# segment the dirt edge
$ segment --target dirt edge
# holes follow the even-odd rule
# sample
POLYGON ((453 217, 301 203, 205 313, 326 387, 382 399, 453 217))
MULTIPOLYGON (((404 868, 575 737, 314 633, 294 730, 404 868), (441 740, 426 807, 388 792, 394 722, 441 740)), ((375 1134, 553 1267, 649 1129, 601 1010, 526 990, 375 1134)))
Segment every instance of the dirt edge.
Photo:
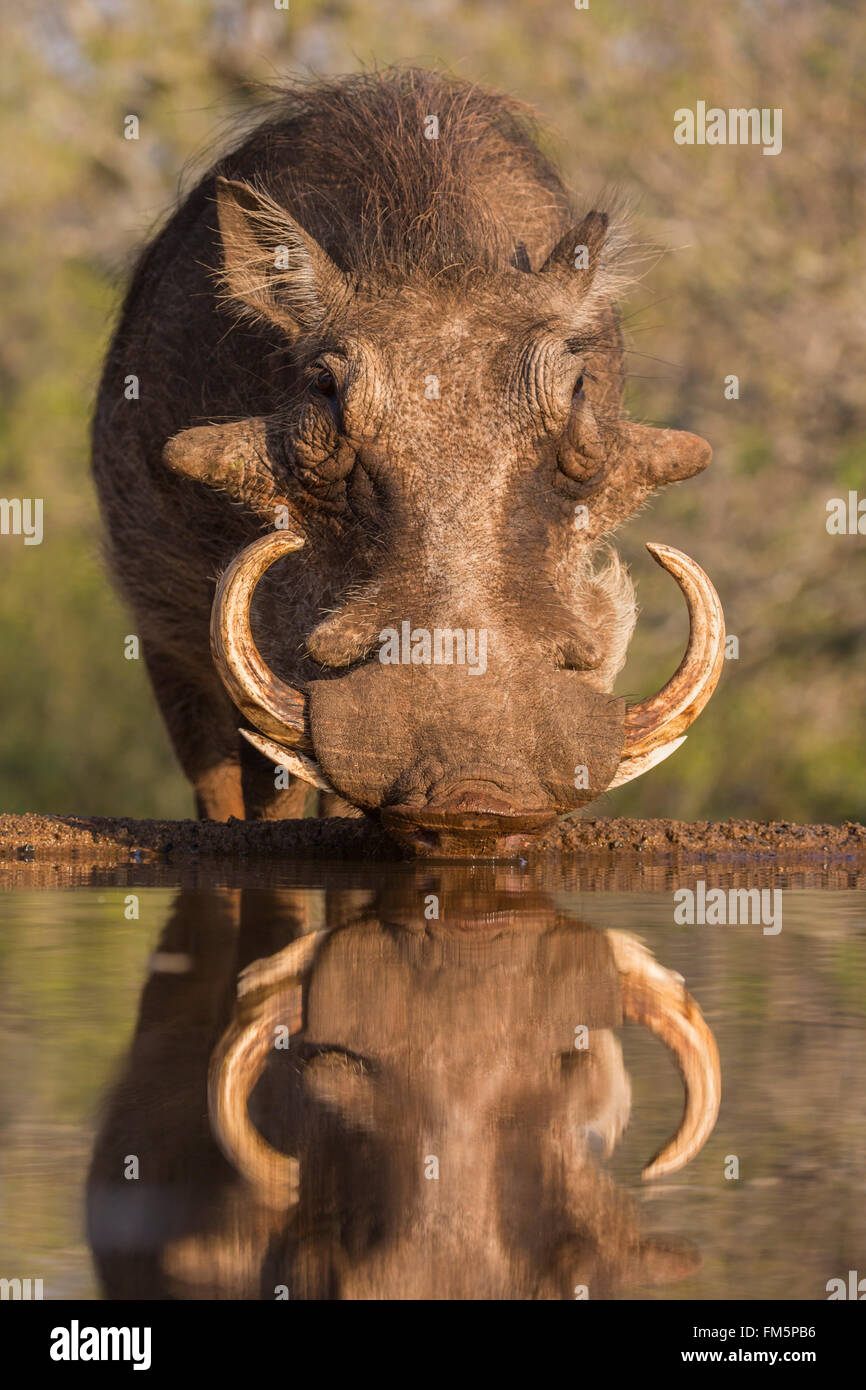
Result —
MULTIPOLYGON (((163 821, 120 818, 4 814, 0 816, 0 867, 28 863, 118 864, 238 859, 324 859, 378 861, 399 860, 402 855, 390 839, 370 820, 347 819, 258 822, 163 821)), ((639 855, 647 863, 783 858, 787 865, 866 867, 866 826, 849 821, 839 825, 799 825, 787 822, 690 822, 620 818, 564 820, 532 849, 531 856, 559 857, 601 852, 639 855)))

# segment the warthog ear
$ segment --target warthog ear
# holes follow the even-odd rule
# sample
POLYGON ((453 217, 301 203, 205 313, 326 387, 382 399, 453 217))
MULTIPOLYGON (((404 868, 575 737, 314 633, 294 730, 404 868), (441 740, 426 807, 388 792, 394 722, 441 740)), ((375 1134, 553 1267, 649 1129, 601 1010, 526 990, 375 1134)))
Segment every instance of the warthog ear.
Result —
POLYGON ((591 286, 600 262, 602 250, 607 236, 609 221, 607 213, 593 210, 575 227, 570 230, 556 245, 541 269, 541 274, 554 274, 560 277, 574 277, 575 286, 581 295, 585 294, 591 286))
POLYGON ((230 300, 245 307, 248 316, 274 323, 294 337, 299 330, 313 327, 349 293, 349 281, 320 246, 272 197, 245 184, 217 177, 216 184, 219 225, 223 251, 223 278, 230 300))

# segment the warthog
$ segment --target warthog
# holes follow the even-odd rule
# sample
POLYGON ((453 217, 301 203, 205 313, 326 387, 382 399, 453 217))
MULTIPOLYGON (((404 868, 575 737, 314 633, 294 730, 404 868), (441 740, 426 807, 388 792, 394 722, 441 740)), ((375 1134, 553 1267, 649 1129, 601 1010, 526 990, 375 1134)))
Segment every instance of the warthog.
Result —
POLYGON ((723 618, 715 591, 694 561, 661 545, 650 550, 679 583, 689 604, 692 634, 682 665, 661 693, 628 707, 611 693, 636 617, 631 581, 603 539, 660 487, 703 470, 711 449, 696 435, 633 423, 622 416, 623 357, 615 300, 623 275, 622 236, 603 210, 576 215, 559 175, 536 145, 530 120, 516 103, 440 74, 409 70, 359 75, 286 90, 254 131, 201 180, 140 260, 108 357, 95 418, 94 461, 114 569, 134 609, 150 676, 182 766, 194 785, 200 814, 212 817, 299 815, 309 782, 323 791, 329 805, 376 814, 399 839, 422 852, 503 852, 668 755, 713 692, 723 660, 723 618), (208 621, 218 575, 224 574, 213 613, 211 660, 208 621))
POLYGON ((375 1299, 573 1298, 578 1285, 600 1299, 629 1284, 653 1284, 692 1273, 700 1262, 694 1249, 643 1232, 636 1204, 598 1162, 614 1148, 631 1112, 631 1088, 616 1032, 623 1019, 646 1025, 667 1044, 685 1079, 686 1107, 679 1129, 643 1173, 649 1180, 679 1170, 699 1152, 715 1122, 721 1091, 714 1037, 681 982, 626 933, 598 931, 556 908, 551 895, 451 865, 425 882, 397 879, 376 895, 333 891, 305 924, 286 893, 181 893, 154 961, 133 1043, 100 1129, 89 1182, 89 1232, 108 1297, 375 1299), (247 960, 234 1006, 236 911, 240 917, 239 957, 247 960), (249 960, 250 950, 272 947, 305 925, 308 931, 263 958, 249 960), (428 888, 442 905, 443 918, 429 921, 424 908, 428 888), (139 1181, 128 1181, 129 1154, 139 1157, 139 1181))

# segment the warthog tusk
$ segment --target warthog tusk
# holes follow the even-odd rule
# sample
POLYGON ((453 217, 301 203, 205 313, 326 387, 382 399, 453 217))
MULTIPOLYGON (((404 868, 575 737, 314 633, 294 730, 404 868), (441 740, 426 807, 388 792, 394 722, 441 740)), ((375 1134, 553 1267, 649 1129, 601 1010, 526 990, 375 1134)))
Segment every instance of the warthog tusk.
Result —
POLYGON ((647 1026, 673 1053, 685 1085, 685 1106, 682 1120, 675 1135, 643 1169, 643 1180, 651 1180, 676 1172, 697 1155, 711 1133, 717 1119, 721 1097, 721 1074, 718 1050, 715 1039, 696 1002, 686 989, 681 976, 662 967, 640 941, 629 933, 611 930, 607 934, 621 979, 623 1015, 625 1019, 647 1026))
POLYGON ((647 549, 659 565, 673 575, 685 596, 689 614, 690 630, 686 651, 675 674, 656 694, 628 706, 625 713, 625 742, 619 769, 610 786, 616 787, 643 773, 672 753, 684 740, 684 734, 711 698, 719 679, 724 660, 725 628, 722 606, 713 585, 698 564, 680 551, 657 543, 649 543, 647 549))
POLYGON ((292 775, 326 792, 333 792, 334 788, 322 773, 317 763, 312 759, 299 752, 283 747, 259 734, 240 728, 240 733, 247 741, 276 765, 285 767, 292 775))
POLYGON ((675 752, 687 740, 684 735, 645 754, 622 759, 615 777, 608 785, 608 790, 621 786, 648 771, 675 752))
POLYGON ((263 1138, 249 1116, 248 1101, 274 1049, 274 1028, 285 1025, 292 1035, 302 1027, 302 979, 311 966, 320 943, 327 931, 305 934, 273 957, 254 963, 240 978, 235 1016, 213 1052, 209 1068, 208 1109, 211 1130, 225 1156, 255 1190, 258 1199, 266 1206, 286 1210, 297 1201, 299 1174, 298 1160, 273 1148, 263 1138))
POLYGON ((270 737, 310 750, 304 695, 277 677, 264 662, 253 638, 250 623, 250 606, 256 586, 265 572, 277 559, 302 547, 305 540, 288 532, 275 531, 260 538, 244 549, 227 568, 217 586, 211 614, 211 648, 215 664, 228 693, 235 704, 257 728, 270 737))

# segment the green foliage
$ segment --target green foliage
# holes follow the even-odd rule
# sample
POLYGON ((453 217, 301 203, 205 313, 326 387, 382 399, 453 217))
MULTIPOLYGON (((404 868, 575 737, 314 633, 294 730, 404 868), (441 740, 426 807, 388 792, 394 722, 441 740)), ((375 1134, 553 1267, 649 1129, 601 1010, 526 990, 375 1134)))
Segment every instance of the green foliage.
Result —
POLYGON ((634 411, 650 420, 697 429, 715 445, 715 463, 704 477, 662 497, 619 537, 639 581, 644 616, 620 688, 640 694, 671 672, 681 638, 679 599, 669 580, 651 574, 641 542, 657 538, 689 550, 715 580, 741 649, 713 703, 673 762, 609 798, 611 809, 648 814, 862 818, 865 796, 856 776, 866 689, 863 601, 866 547, 861 537, 829 537, 824 525, 827 498, 864 485, 864 340, 856 287, 862 282, 864 184, 859 172, 866 11, 840 4, 806 6, 791 0, 690 7, 668 0, 583 9, 528 0, 357 7, 332 0, 293 0, 287 12, 259 0, 151 0, 100 5, 74 0, 60 8, 8 6, 1 132, 7 171, 2 189, 0 273, 6 312, 0 354, 0 496, 44 496, 47 526, 42 547, 0 536, 0 678, 6 702, 0 740, 0 805, 3 809, 183 815, 192 805, 155 711, 141 663, 123 661, 123 638, 130 625, 99 566, 98 524, 87 468, 88 416, 111 318, 134 250, 219 142, 229 120, 255 99, 248 82, 305 70, 344 71, 371 60, 437 62, 531 101, 553 131, 552 146, 584 206, 614 187, 633 204, 636 240, 664 254, 648 257, 626 308, 634 411), (784 149, 776 158, 755 147, 676 146, 673 111, 697 103, 783 108, 784 149), (128 114, 140 118, 140 140, 122 138, 128 114), (740 400, 723 399, 728 374, 740 377, 740 400))

